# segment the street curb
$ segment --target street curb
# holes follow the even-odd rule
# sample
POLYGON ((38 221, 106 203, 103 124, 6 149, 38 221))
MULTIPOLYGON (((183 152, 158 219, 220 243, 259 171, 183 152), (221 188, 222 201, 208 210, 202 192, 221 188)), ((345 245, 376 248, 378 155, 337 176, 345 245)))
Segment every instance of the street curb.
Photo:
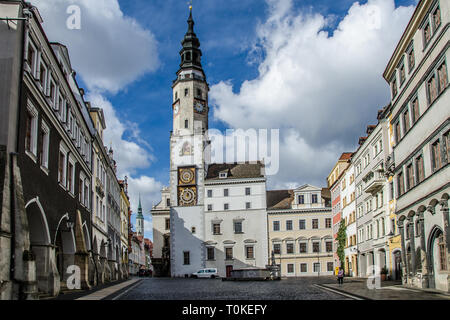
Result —
POLYGON ((353 299, 356 300, 373 300, 369 298, 355 294, 351 294, 345 291, 336 289, 335 288, 331 288, 325 285, 317 284, 315 284, 313 285, 321 289, 336 293, 353 299))

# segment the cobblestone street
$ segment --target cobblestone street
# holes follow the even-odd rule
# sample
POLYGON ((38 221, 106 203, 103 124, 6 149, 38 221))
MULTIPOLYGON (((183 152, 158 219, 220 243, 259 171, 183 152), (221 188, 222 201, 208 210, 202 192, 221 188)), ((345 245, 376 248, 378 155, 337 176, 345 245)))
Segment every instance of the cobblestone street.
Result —
POLYGON ((342 295, 324 290, 313 285, 334 282, 336 278, 324 277, 320 278, 310 278, 288 279, 277 281, 223 281, 219 279, 185 279, 153 278, 145 279, 132 289, 120 296, 118 296, 118 300, 270 300, 346 300, 350 299, 342 295))

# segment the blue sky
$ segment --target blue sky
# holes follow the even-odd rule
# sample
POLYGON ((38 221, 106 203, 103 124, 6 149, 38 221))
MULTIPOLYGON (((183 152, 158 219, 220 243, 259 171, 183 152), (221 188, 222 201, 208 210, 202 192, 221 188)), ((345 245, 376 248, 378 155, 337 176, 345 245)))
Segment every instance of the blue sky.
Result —
MULTIPOLYGON (((229 128, 280 128, 280 173, 268 179, 268 188, 285 188, 308 183, 325 186, 325 178, 341 153, 355 149, 359 135, 363 135, 368 124, 375 123, 377 110, 389 102, 389 90, 381 75, 416 5, 417 0, 391 0, 352 1, 292 0, 193 0, 193 13, 196 33, 200 40, 203 54, 202 62, 210 87, 210 127, 222 130, 229 128), (376 13, 375 24, 367 26, 367 14, 376 13), (340 113, 348 114, 345 118, 334 117, 340 113), (279 85, 273 85, 274 78, 279 85)), ((87 89, 90 101, 106 110, 108 123, 105 144, 112 143, 119 161, 119 180, 126 174, 130 179, 130 191, 133 212, 137 209, 137 194, 141 194, 147 222, 146 235, 152 239, 149 208, 158 201, 160 187, 168 184, 169 164, 169 134, 172 125, 171 84, 179 65, 180 43, 187 29, 188 5, 186 0, 106 0, 98 1, 76 0, 33 0, 44 18, 44 27, 51 41, 58 41, 68 46, 73 66, 77 70, 80 85, 87 89), (81 6, 81 30, 67 30, 63 25, 67 16, 66 9, 71 3, 81 6)))

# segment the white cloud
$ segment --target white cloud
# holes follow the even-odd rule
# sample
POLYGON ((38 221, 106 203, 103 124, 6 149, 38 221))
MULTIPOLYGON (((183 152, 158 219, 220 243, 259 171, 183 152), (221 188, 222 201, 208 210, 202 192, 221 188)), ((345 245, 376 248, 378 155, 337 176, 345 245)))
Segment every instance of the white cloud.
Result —
POLYGON ((112 92, 117 92, 147 72, 155 70, 159 64, 157 54, 157 43, 151 31, 145 29, 135 20, 125 15, 121 10, 117 0, 31 0, 32 4, 37 6, 44 20, 44 28, 50 40, 67 45, 74 69, 79 73, 89 89, 106 90, 112 92), (81 29, 69 29, 65 24, 70 15, 65 12, 70 5, 77 5, 81 10, 81 29))
POLYGON ((334 17, 325 17, 319 14, 304 14, 294 10, 291 0, 266 0, 270 10, 268 19, 257 27, 257 39, 250 57, 265 57, 259 60, 258 77, 244 82, 237 93, 233 92, 232 81, 221 82, 211 87, 210 95, 215 118, 235 128, 282 128, 280 152, 281 170, 279 176, 273 177, 275 186, 286 185, 294 182, 305 183, 312 181, 323 181, 340 154, 355 145, 367 124, 376 122, 377 110, 389 102, 388 86, 382 78, 382 73, 415 7, 395 7, 393 0, 370 0, 365 4, 354 3, 331 35, 323 30, 333 24, 334 17))

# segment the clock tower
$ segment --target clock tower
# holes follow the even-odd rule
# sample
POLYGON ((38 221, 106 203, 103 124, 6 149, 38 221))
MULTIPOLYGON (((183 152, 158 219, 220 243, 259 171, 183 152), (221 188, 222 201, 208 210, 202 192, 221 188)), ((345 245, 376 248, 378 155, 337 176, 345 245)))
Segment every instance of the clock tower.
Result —
POLYGON ((188 29, 181 43, 179 71, 176 72, 177 77, 172 83, 173 95, 172 99, 173 127, 170 139, 170 188, 172 203, 170 214, 171 250, 171 275, 177 277, 192 273, 205 266, 204 231, 204 211, 203 204, 205 169, 205 163, 209 162, 205 156, 205 149, 209 142, 207 137, 208 121, 208 94, 209 88, 201 63, 202 53, 200 49, 200 42, 194 31, 194 23, 191 7, 188 21, 188 29))

